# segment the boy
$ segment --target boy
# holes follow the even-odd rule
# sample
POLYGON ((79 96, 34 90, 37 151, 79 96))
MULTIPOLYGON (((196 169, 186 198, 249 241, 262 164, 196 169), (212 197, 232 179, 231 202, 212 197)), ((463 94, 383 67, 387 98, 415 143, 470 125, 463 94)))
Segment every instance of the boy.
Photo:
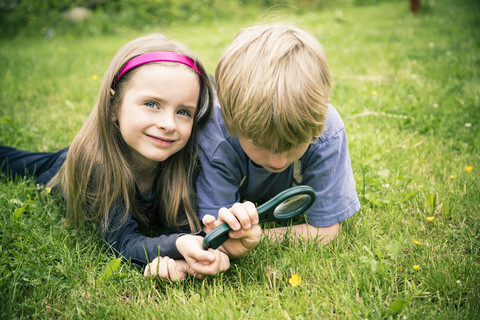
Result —
MULTIPOLYGON (((337 111, 328 103, 330 94, 331 82, 327 61, 320 43, 311 34, 292 26, 276 24, 256 26, 243 30, 225 50, 216 68, 215 79, 219 104, 215 106, 214 114, 199 134, 199 152, 201 168, 196 184, 198 195, 198 212, 205 225, 214 227, 212 215, 216 217, 220 207, 230 207, 236 202, 248 200, 260 204, 293 185, 302 184, 314 187, 316 194, 316 201, 306 214, 308 223, 293 226, 291 231, 305 237, 320 237, 325 245, 338 234, 340 222, 350 217, 360 209, 348 152, 345 128, 337 111)), ((223 209, 220 219, 228 223, 234 230, 249 229, 254 217, 240 214, 234 215, 223 209)), ((288 228, 281 227, 263 231, 274 240, 284 234, 288 228)))

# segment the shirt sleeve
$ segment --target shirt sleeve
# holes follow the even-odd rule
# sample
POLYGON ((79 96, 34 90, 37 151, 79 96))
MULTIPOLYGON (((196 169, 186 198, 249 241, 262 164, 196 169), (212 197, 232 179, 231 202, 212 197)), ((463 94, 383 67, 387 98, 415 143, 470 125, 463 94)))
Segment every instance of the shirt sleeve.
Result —
POLYGON ((307 222, 311 225, 318 227, 327 227, 347 219, 355 214, 359 210, 360 205, 356 191, 356 187, 352 170, 345 129, 341 120, 336 112, 334 112, 337 119, 337 125, 333 126, 327 134, 325 138, 321 138, 314 144, 310 146, 305 158, 302 162, 303 180, 303 184, 311 186, 316 191, 316 199, 314 205, 307 211, 307 222))
POLYGON ((137 231, 138 224, 129 213, 126 219, 122 224, 122 211, 118 208, 113 216, 110 230, 103 232, 102 236, 106 246, 110 248, 114 252, 117 257, 122 257, 124 261, 129 261, 136 266, 141 268, 159 256, 167 256, 174 259, 178 259, 183 258, 176 246, 176 241, 180 236, 191 233, 188 226, 183 230, 170 230, 157 237, 148 237, 141 234, 137 231))
POLYGON ((217 218, 219 209, 223 207, 229 208, 235 203, 240 201, 240 197, 239 188, 245 175, 242 171, 243 165, 239 156, 234 149, 230 147, 227 143, 224 143, 218 147, 214 154, 209 154, 200 148, 199 152, 199 156, 201 164, 201 168, 196 182, 199 220, 202 220, 205 215, 210 214, 217 218))

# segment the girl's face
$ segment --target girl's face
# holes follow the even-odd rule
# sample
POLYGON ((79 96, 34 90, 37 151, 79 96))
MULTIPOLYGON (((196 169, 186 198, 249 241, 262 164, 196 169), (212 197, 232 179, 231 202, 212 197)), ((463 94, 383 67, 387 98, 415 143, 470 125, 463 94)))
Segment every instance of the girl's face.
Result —
POLYGON ((193 124, 199 96, 199 81, 195 73, 182 66, 169 66, 150 64, 139 68, 127 84, 117 115, 114 120, 118 120, 120 131, 124 140, 134 152, 133 160, 135 166, 145 163, 155 166, 183 148, 186 144, 190 136, 193 124))

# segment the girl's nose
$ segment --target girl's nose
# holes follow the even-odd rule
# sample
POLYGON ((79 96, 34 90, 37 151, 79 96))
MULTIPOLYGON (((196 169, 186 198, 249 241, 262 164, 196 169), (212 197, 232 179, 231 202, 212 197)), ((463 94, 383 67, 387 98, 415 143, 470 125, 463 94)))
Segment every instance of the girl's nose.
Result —
POLYGON ((162 113, 158 115, 158 118, 156 122, 156 125, 158 128, 167 132, 171 132, 175 130, 176 126, 175 121, 175 115, 170 112, 162 112, 162 113))

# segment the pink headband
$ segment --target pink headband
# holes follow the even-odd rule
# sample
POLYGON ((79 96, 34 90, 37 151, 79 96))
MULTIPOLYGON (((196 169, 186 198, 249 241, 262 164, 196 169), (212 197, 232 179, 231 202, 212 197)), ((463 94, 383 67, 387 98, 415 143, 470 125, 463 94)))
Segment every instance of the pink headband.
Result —
POLYGON ((183 64, 191 68, 197 72, 202 80, 203 82, 203 77, 199 69, 195 64, 193 60, 183 55, 173 52, 163 51, 158 52, 152 52, 140 55, 135 57, 128 61, 121 71, 113 84, 112 89, 115 88, 116 84, 121 77, 123 75, 130 70, 139 66, 145 64, 153 62, 165 61, 179 63, 183 64))

